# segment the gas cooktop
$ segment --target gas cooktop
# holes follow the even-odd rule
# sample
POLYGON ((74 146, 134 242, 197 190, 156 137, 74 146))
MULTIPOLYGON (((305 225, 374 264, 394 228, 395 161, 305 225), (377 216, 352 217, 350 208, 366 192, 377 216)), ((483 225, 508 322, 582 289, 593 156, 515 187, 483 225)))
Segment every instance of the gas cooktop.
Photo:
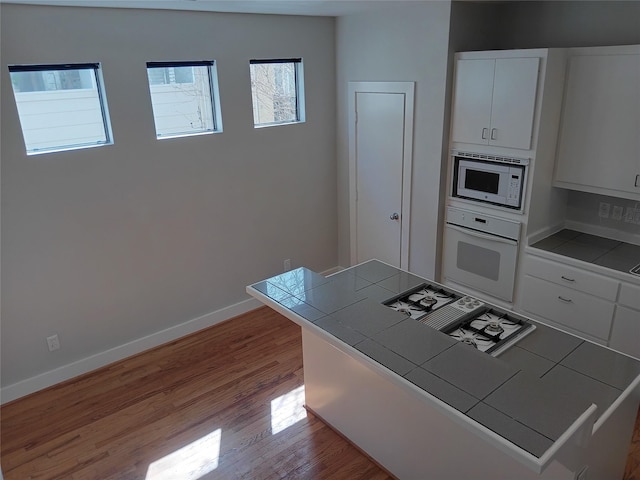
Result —
POLYGON ((495 356, 504 351, 533 330, 535 326, 529 322, 502 311, 470 296, 463 296, 437 285, 425 283, 390 299, 383 304, 433 328, 439 330, 453 338, 479 350, 495 356))

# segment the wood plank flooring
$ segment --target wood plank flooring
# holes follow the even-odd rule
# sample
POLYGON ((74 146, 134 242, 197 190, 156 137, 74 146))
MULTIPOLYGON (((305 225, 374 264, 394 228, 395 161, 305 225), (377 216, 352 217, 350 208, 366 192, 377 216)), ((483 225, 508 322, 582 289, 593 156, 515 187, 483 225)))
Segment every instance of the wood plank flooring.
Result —
MULTIPOLYGON (((392 478, 357 449, 314 416, 300 408, 299 401, 287 401, 303 384, 301 337, 299 327, 270 309, 263 307, 213 327, 8 404, 1 407, 0 461, 6 480, 46 479, 95 480, 119 479, 124 480, 267 479, 317 479, 381 480, 392 478), (293 408, 302 418, 280 432, 272 424, 272 404, 293 408)), ((640 415, 636 427, 624 480, 640 480, 640 415)))

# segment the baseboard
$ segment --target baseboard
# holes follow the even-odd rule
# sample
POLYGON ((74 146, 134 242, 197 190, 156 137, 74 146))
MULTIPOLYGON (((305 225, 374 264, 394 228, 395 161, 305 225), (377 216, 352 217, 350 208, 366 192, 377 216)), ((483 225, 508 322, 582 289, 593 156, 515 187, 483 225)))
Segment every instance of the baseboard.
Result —
POLYGON ((257 300, 252 298, 177 325, 83 359, 13 384, 0 389, 0 404, 3 404, 105 366, 118 361, 214 325, 257 308, 263 305, 257 300))
POLYGON ((338 266, 334 267, 325 271, 321 272, 324 276, 329 276, 339 272, 345 269, 346 268, 341 266, 338 266))

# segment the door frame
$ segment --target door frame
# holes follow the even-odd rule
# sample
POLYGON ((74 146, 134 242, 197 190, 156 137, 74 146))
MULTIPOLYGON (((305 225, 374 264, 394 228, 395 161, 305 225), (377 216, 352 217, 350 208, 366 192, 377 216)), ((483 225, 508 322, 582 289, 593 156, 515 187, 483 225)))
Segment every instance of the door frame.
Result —
POLYGON ((350 232, 350 261, 353 266, 357 261, 357 194, 356 187, 357 183, 356 120, 356 93, 376 93, 403 94, 405 99, 403 156, 401 221, 400 269, 408 270, 409 260, 410 203, 411 199, 414 104, 415 82, 350 82, 348 84, 349 177, 350 232))

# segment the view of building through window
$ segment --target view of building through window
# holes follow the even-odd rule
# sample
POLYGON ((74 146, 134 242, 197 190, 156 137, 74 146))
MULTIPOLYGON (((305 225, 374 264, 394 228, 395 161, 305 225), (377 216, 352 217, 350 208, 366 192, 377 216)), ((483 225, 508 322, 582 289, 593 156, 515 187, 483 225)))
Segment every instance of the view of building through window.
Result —
POLYGON ((220 131, 220 113, 218 109, 217 92, 217 81, 214 62, 189 62, 159 63, 151 62, 147 63, 147 72, 157 138, 165 138, 220 131))
POLYGON ((32 154, 80 148, 107 144, 111 142, 106 106, 100 82, 99 64, 74 64, 70 65, 15 65, 9 66, 10 75, 27 153, 32 154))
POLYGON ((288 59, 284 60, 250 60, 251 83, 253 107, 254 125, 261 126, 304 121, 302 113, 302 66, 301 59, 288 59))
MULTIPOLYGON (((99 63, 81 64, 31 65, 9 65, 10 77, 28 155, 82 148, 113 143, 99 63)), ((157 139, 168 138, 222 131, 221 115, 215 61, 194 61, 190 62, 147 62, 147 75, 157 139)), ((255 127, 304 122, 304 85, 301 59, 275 59, 271 60, 250 60, 250 69, 254 122, 255 127)))

